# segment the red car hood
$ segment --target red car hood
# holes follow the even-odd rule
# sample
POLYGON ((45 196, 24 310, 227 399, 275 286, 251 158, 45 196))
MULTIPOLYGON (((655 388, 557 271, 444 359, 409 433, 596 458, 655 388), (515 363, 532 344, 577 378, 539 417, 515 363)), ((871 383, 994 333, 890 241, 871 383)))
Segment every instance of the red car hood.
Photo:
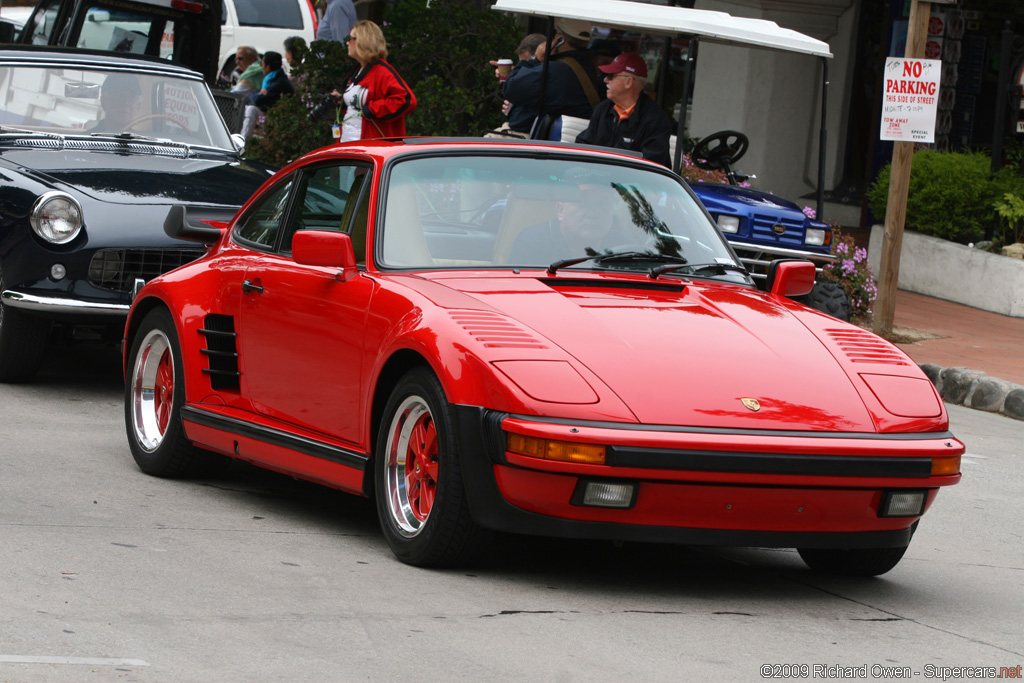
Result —
MULTIPOLYGON (((432 278, 533 329, 566 351, 606 383, 643 423, 711 427, 854 431, 873 432, 877 429, 851 380, 823 343, 788 310, 757 291, 740 286, 691 284, 681 293, 652 290, 642 280, 636 289, 599 286, 597 281, 560 276, 539 280, 524 275, 514 278, 432 278), (761 408, 755 413, 740 399, 756 399, 761 408)), ((659 283, 678 284, 678 280, 663 278, 659 283)))

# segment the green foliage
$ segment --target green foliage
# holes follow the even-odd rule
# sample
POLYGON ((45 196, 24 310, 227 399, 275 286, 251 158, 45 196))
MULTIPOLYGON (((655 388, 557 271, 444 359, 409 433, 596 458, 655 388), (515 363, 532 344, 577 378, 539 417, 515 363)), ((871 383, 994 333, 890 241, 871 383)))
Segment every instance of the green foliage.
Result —
POLYGON ((1010 192, 1003 194, 1003 199, 995 203, 995 208, 1003 223, 1003 243, 1008 244, 1024 241, 1024 198, 1010 192))
MULTIPOLYGON (((992 174, 990 170, 990 157, 983 152, 939 152, 929 149, 921 149, 914 154, 908 194, 905 227, 921 233, 966 244, 981 240, 994 217, 994 204, 1002 188, 1014 185, 1015 181, 1006 173, 992 174)), ((881 217, 886 213, 891 165, 886 165, 868 192, 869 207, 876 216, 881 217)))
POLYGON ((465 0, 431 0, 429 8, 426 0, 406 0, 385 11, 383 29, 388 45, 389 61, 409 84, 418 99, 417 110, 405 120, 409 135, 479 136, 486 130, 497 128, 505 118, 501 112, 502 95, 489 60, 506 57, 515 59, 514 51, 523 33, 510 14, 489 9, 478 9, 465 0))
POLYGON ((245 156, 271 165, 282 166, 308 152, 333 143, 331 128, 335 120, 334 109, 325 121, 310 122, 307 115, 321 101, 322 96, 339 87, 356 64, 348 56, 344 44, 334 41, 314 41, 310 46, 303 63, 293 68, 291 79, 296 91, 294 95, 282 97, 268 112, 256 129, 256 136, 249 140, 245 156))

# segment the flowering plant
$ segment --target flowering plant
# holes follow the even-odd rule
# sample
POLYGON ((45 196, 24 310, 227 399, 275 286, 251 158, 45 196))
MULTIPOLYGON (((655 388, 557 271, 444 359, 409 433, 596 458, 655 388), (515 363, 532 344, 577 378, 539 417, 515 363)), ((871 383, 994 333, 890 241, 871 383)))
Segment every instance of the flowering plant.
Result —
POLYGON ((837 225, 833 224, 832 253, 839 258, 822 267, 822 276, 837 282, 847 294, 850 300, 851 319, 857 320, 870 321, 873 312, 872 306, 877 296, 877 288, 874 277, 869 267, 867 250, 857 246, 852 236, 842 234, 837 225))

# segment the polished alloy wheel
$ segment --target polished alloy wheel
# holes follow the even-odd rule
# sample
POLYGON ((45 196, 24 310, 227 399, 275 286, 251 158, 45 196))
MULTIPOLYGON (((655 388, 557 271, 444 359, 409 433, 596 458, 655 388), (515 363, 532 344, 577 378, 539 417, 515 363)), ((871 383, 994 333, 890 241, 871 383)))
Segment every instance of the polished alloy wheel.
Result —
POLYGON ((437 434, 432 415, 424 399, 414 395, 406 398, 395 412, 389 428, 386 447, 385 492, 387 509, 402 535, 410 537, 419 533, 428 518, 436 496, 439 469, 438 462, 439 451, 437 434))
POLYGON ((148 452, 152 452, 160 446, 167 431, 172 412, 175 381, 173 359, 169 340, 162 330, 154 329, 148 333, 139 348, 132 371, 131 406, 133 429, 139 445, 148 452))

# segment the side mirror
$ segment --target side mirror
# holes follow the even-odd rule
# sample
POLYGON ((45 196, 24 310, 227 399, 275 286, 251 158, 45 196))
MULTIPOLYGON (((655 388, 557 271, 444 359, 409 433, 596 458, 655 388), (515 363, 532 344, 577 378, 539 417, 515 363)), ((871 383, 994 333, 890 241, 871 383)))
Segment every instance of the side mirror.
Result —
POLYGON ((815 283, 816 271, 814 263, 801 259, 781 259, 770 262, 767 275, 767 289, 771 294, 784 297, 802 296, 811 292, 815 283))
POLYGON ((230 137, 239 155, 243 153, 246 145, 246 141, 245 137, 238 133, 233 133, 230 137))
POLYGON ((343 282, 355 275, 358 271, 352 242, 348 234, 336 231, 316 230, 299 230, 293 234, 291 247, 293 260, 298 264, 342 269, 336 278, 343 282))

